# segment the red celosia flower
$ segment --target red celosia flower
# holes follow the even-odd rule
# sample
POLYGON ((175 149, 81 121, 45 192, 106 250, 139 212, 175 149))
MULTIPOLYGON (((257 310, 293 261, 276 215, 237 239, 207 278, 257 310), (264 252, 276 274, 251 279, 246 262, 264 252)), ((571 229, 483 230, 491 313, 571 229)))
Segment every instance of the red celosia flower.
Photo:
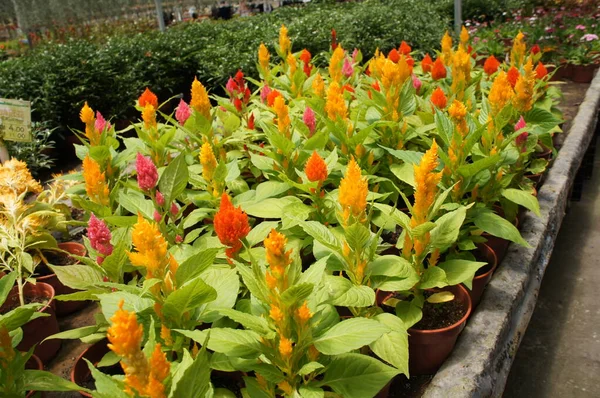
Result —
POLYGON ((158 109, 158 99, 156 95, 149 90, 149 88, 146 88, 146 89, 143 93, 138 99, 139 105, 141 108, 145 108, 148 104, 153 106, 155 108, 153 109, 158 109))
POLYGON ((303 70, 306 75, 306 76, 310 76, 312 69, 312 65, 310 65, 310 62, 312 57, 310 53, 307 49, 304 49, 301 53, 299 59, 304 63, 303 70))
POLYGON ((446 97, 444 92, 441 87, 437 87, 433 92, 430 99, 433 105, 439 109, 443 109, 446 107, 447 103, 447 97, 446 97))
POLYGON ((214 229, 219 239, 222 244, 228 246, 226 253, 229 258, 234 257, 236 253, 240 250, 242 246, 241 239, 245 238, 250 231, 247 214, 242 211, 240 207, 235 208, 227 194, 223 193, 221 199, 219 211, 215 214, 214 221, 214 229))
POLYGON ((495 55, 490 55, 492 56, 488 57, 484 64, 484 72, 489 75, 490 75, 494 73, 499 69, 500 63, 494 56, 495 55))
POLYGON ((434 63, 432 69, 432 78, 435 80, 444 79, 447 75, 447 71, 445 66, 441 58, 438 58, 434 63))
POLYGON ((334 50, 337 48, 337 34, 335 29, 332 29, 331 34, 331 49, 334 50))
POLYGON ((538 62, 538 64, 535 70, 536 76, 539 79, 543 79, 546 75, 547 77, 548 72, 545 66, 540 62, 538 62))
POLYGON ((99 265, 104 259, 104 257, 109 256, 113 251, 113 246, 110 241, 111 239, 111 233, 104 221, 100 220, 92 213, 88 223, 87 233, 90 241, 91 247, 98 251, 103 256, 98 258, 99 265))
POLYGON ((381 89, 379 85, 378 81, 375 81, 371 86, 373 89, 379 92, 381 91, 381 89))
POLYGON ((396 63, 398 63, 400 56, 399 52, 395 49, 393 49, 389 52, 388 57, 388 59, 393 62, 396 63))
POLYGON ((511 85, 513 89, 514 89, 520 74, 517 68, 513 66, 508 70, 507 77, 507 78, 511 85))
POLYGON ((315 150, 307 162, 304 170, 307 177, 309 181, 314 182, 319 181, 321 185, 326 179, 328 175, 328 171, 327 166, 324 160, 320 157, 315 150))
POLYGON ((309 107, 306 107, 305 111, 303 115, 303 121, 304 123, 308 128, 310 132, 311 136, 315 133, 316 127, 316 120, 314 111, 309 107))
POLYGON ((138 152, 136 160, 136 166, 138 186, 143 190, 149 190, 155 187, 158 180, 158 172, 156 167, 153 162, 139 153, 138 152))
POLYGON ((399 48, 399 52, 404 55, 409 55, 412 50, 410 46, 404 41, 402 41, 400 46, 399 48))
POLYGON ((431 72, 433 66, 433 62, 429 54, 426 54, 424 58, 423 58, 421 62, 421 66, 423 73, 427 73, 431 72))
POLYGON ((534 55, 539 54, 541 50, 538 44, 535 44, 531 49, 531 53, 534 55))
POLYGON ((279 96, 281 96, 281 93, 275 89, 271 91, 270 91, 268 95, 267 96, 267 103, 269 107, 273 107, 275 99, 279 96))
POLYGON ((238 98, 234 98, 233 101, 234 107, 235 105, 236 110, 241 111, 242 109, 242 100, 238 98))
POLYGON ((236 92, 238 88, 237 84, 234 79, 230 76, 226 85, 226 91, 231 95, 233 95, 235 91, 236 92))
POLYGON ((254 130, 255 126, 255 120, 254 115, 252 112, 248 120, 248 126, 247 124, 248 129, 253 130, 254 130))
POLYGON ((407 64, 411 69, 411 73, 412 73, 412 69, 414 66, 415 61, 414 60, 410 55, 407 55, 405 59, 407 64))

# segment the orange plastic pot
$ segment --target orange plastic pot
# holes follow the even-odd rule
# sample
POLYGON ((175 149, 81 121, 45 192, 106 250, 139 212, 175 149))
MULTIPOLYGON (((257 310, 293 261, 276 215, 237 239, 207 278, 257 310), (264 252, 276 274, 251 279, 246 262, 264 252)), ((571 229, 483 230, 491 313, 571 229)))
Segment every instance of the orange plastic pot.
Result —
POLYGON ((494 251, 487 245, 481 242, 474 253, 477 260, 484 261, 488 264, 478 270, 472 282, 472 289, 468 291, 472 303, 472 307, 475 308, 479 303, 484 290, 491 279, 498 263, 496 255, 494 251))
MULTIPOLYGON (((23 288, 25 298, 33 299, 40 299, 47 300, 47 303, 38 311, 49 315, 49 316, 37 318, 22 326, 23 334, 23 339, 16 348, 20 351, 26 352, 32 347, 36 345, 34 353, 43 363, 48 363, 56 354, 60 348, 62 342, 58 339, 53 339, 41 343, 44 339, 59 332, 59 328, 55 312, 54 291, 53 287, 45 283, 38 283, 36 285, 30 284, 25 284, 23 288)), ((0 313, 8 312, 11 309, 19 306, 18 286, 14 286, 11 290, 5 302, 0 308, 0 313)))
POLYGON ((419 375, 434 374, 440 367, 450 354, 454 348, 457 338, 464 328, 472 310, 472 305, 469 293, 464 287, 460 285, 450 286, 440 289, 433 289, 433 291, 450 291, 455 295, 455 299, 463 306, 465 313, 461 319, 452 325, 441 329, 425 330, 420 330, 412 328, 408 329, 409 339, 409 369, 411 375, 419 375))
MULTIPOLYGON (((81 386, 91 377, 91 372, 84 358, 91 362, 92 364, 96 365, 110 350, 107 345, 109 340, 104 339, 95 343, 82 352, 76 360, 70 374, 71 380, 74 383, 81 386)), ((79 391, 80 394, 85 397, 92 397, 92 395, 83 391, 79 391)))
MULTIPOLYGON (((56 295, 62 295, 74 293, 79 291, 64 285, 53 272, 52 274, 43 276, 36 278, 37 281, 49 284, 54 288, 56 295)), ((62 301, 56 300, 56 316, 62 316, 67 315, 77 311, 85 307, 90 302, 86 301, 62 301)), ((58 247, 67 252, 79 256, 86 256, 87 251, 84 245, 76 242, 66 242, 64 243, 59 243, 58 247)))

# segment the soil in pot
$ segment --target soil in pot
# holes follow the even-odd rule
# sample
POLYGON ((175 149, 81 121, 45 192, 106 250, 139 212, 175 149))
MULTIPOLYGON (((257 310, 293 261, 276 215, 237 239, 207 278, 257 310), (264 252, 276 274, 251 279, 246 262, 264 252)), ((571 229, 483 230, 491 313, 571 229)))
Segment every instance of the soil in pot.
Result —
MULTIPOLYGON (((423 311, 423 318, 411 328, 419 330, 432 330, 446 328, 461 320, 467 311, 467 309, 461 303, 456 300, 453 300, 449 302, 433 304, 425 301, 422 311, 423 311)), ((424 296, 427 298, 435 293, 433 292, 425 292, 424 296)))
MULTIPOLYGON (((55 313, 54 302, 54 289, 50 285, 38 282, 36 285, 28 284, 24 285, 24 297, 26 303, 40 303, 45 304, 39 311, 47 314, 50 316, 37 318, 22 326, 23 332, 23 338, 17 347, 18 350, 25 352, 35 345, 34 354, 39 357, 42 362, 46 363, 56 355, 61 345, 61 341, 57 339, 48 340, 40 344, 44 339, 59 332, 59 328, 55 313)), ((0 308, 0 314, 6 313, 10 310, 19 306, 18 289, 15 285, 10 292, 5 302, 0 308)))

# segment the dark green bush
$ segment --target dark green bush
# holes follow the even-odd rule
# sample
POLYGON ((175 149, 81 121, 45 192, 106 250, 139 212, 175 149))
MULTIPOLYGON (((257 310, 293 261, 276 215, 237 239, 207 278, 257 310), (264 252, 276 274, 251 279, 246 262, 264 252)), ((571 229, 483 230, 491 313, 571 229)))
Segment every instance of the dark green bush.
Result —
POLYGON ((27 99, 33 102, 34 120, 45 121, 65 132, 68 126, 78 128, 82 126, 77 115, 84 101, 105 115, 119 120, 137 117, 131 105, 147 85, 163 100, 182 93, 187 97, 192 79, 195 75, 212 91, 219 91, 229 77, 241 68, 246 75, 256 77, 256 53, 259 43, 264 42, 272 49, 277 40, 279 27, 284 22, 288 28, 295 52, 306 48, 314 55, 329 49, 332 28, 337 30, 339 42, 350 51, 359 47, 368 58, 378 48, 386 52, 405 40, 417 50, 434 51, 447 25, 447 18, 440 16, 436 7, 426 0, 368 0, 361 3, 315 4, 304 7, 284 7, 272 13, 224 21, 210 21, 183 24, 169 29, 166 33, 150 32, 124 37, 108 38, 102 45, 79 40, 63 45, 46 45, 28 55, 0 63, 0 97, 27 99))

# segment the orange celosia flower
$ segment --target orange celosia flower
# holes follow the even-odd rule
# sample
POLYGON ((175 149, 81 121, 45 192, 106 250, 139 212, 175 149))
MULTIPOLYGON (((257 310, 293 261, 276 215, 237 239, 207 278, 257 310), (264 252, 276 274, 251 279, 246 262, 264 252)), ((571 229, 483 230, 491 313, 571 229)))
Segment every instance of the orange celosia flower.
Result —
POLYGON ((282 24, 279 33, 279 44, 280 52, 285 55, 287 56, 287 55, 291 50, 291 42, 288 36, 288 30, 285 25, 282 24))
POLYGON ((95 124, 95 117, 94 112, 88 105, 86 101, 80 112, 80 118, 82 122, 86 124, 85 133, 86 137, 89 139, 92 146, 99 145, 100 141, 100 132, 96 131, 95 124))
POLYGON ((290 357, 292 353, 293 349, 292 345, 292 341, 283 336, 280 336, 279 349, 280 354, 285 358, 290 357))
POLYGON ((286 252, 285 249, 287 242, 286 236, 278 232, 274 229, 272 229, 268 237, 263 241, 266 251, 266 260, 275 277, 279 279, 283 276, 285 268, 291 263, 290 254, 291 256, 291 250, 286 252))
POLYGON ((542 79, 549 74, 545 66, 540 62, 538 62, 538 64, 535 70, 536 78, 538 79, 542 79))
POLYGON ((279 307, 273 304, 272 303, 269 314, 270 318, 274 320, 277 323, 281 322, 284 318, 284 314, 283 313, 279 307))
POLYGON ((191 91, 191 97, 190 106, 206 118, 210 120, 210 112, 211 106, 206 89, 199 81, 195 78, 192 84, 191 91))
POLYGON ((450 65, 452 61, 452 39, 448 32, 449 31, 446 31, 441 41, 441 45, 442 53, 440 57, 445 65, 450 65))
POLYGON ((511 65, 518 67, 522 65, 525 61, 526 45, 524 41, 524 35, 520 30, 514 40, 510 58, 511 58, 511 65))
POLYGON ((329 68, 329 73, 331 78, 333 82, 340 82, 342 78, 342 70, 345 52, 341 45, 338 45, 334 51, 330 59, 329 68))
POLYGON ((423 73, 428 73, 432 71, 433 63, 433 62, 429 54, 426 54, 424 58, 423 58, 421 62, 421 66, 423 73))
POLYGON ((250 231, 247 214, 242 211, 240 207, 235 208, 227 194, 223 193, 221 200, 219 211, 215 215, 213 222, 215 231, 221 243, 229 247, 226 251, 227 256, 231 258, 235 256, 242 246, 241 239, 245 238, 250 231))
POLYGON ((282 96, 280 92, 278 90, 274 89, 275 90, 270 91, 268 95, 267 96, 267 104, 269 107, 273 107, 274 105, 275 99, 282 96))
POLYGON ((535 73, 533 70, 533 66, 531 57, 524 66, 524 74, 519 77, 515 87, 515 95, 513 98, 513 106, 521 113, 529 112, 533 105, 533 99, 535 80, 535 73))
POLYGON ((506 73, 501 70, 494 80, 488 98, 491 108, 492 114, 497 115, 512 98, 513 94, 513 90, 509 81, 506 73))
POLYGON ((288 66, 290 69, 290 75, 292 75, 296 72, 297 68, 297 61, 295 57, 292 53, 289 53, 287 57, 286 62, 288 66))
POLYGON ((404 41, 402 41, 400 46, 399 48, 399 52, 404 55, 409 55, 412 50, 410 46, 404 41))
POLYGON ((129 259, 134 266, 145 267, 149 277, 162 278, 166 267, 169 264, 170 256, 167 251, 168 245, 157 224, 149 222, 139 214, 137 223, 134 225, 132 233, 132 241, 136 252, 128 252, 129 259))
POLYGON ((283 392, 289 396, 291 396, 294 392, 294 390, 288 381, 285 380, 277 384, 277 385, 283 392))
POLYGON ((273 108, 274 111, 277 116, 277 123, 279 132, 285 136, 289 136, 289 127, 291 123, 289 116, 289 111, 288 107, 285 103, 285 99, 281 96, 278 96, 274 99, 273 108))
POLYGON ((151 91, 147 87, 146 89, 143 93, 138 99, 138 103, 141 108, 145 108, 147 105, 151 105, 155 108, 153 109, 158 109, 158 99, 156 95, 151 91))
POLYGON ((95 123, 95 115, 93 110, 89 107, 87 102, 85 102, 80 112, 80 117, 81 121, 87 125, 87 124, 91 124, 95 123))
POLYGON ((458 50, 454 54, 453 58, 452 73, 452 91, 459 99, 463 99, 462 98, 466 84, 470 79, 471 58, 461 45, 458 50))
POLYGON ((400 53, 394 48, 388 54, 388 59, 393 62, 396 63, 399 61, 400 57, 400 53))
POLYGON ((500 65, 500 63, 492 54, 491 56, 487 58, 484 64, 484 71, 487 75, 491 75, 497 71, 500 65))
POLYGON ((303 49, 299 57, 299 58, 302 62, 306 64, 310 63, 312 56, 310 52, 306 49, 303 49))
POLYGON ((333 81, 330 86, 327 93, 325 109, 330 120, 336 121, 339 117, 344 121, 347 117, 347 108, 346 103, 343 97, 343 91, 340 87, 337 82, 333 81))
POLYGON ((148 104, 143 108, 142 115, 142 120, 143 118, 145 128, 150 128, 155 127, 157 126, 156 117, 156 110, 153 105, 149 104, 148 104))
POLYGON ((210 143, 206 142, 201 146, 200 157, 200 162, 203 167, 202 174, 204 179, 208 182, 212 181, 215 170, 217 166, 217 161, 210 143))
POLYGON ((414 165, 415 183, 416 183, 415 192, 415 199, 412 214, 414 221, 414 226, 419 225, 426 221, 429 209, 433 203, 438 190, 437 185, 441 178, 442 173, 433 173, 438 165, 437 154, 438 149, 437 144, 434 139, 432 146, 423 156, 419 165, 414 165))
POLYGON ((345 175, 340 182, 339 193, 339 201, 342 207, 344 220, 348 221, 350 215, 362 221, 367 204, 368 184, 366 178, 362 177, 360 168, 354 159, 352 158, 349 163, 345 175))
POLYGON ((269 65, 270 57, 269 51, 263 43, 261 43, 259 47, 258 54, 259 64, 265 73, 267 73, 269 69, 269 65))
POLYGON ((450 116, 455 123, 459 132, 460 132, 463 137, 468 133, 468 129, 465 118, 467 113, 465 105, 461 102, 455 99, 452 104, 448 110, 450 116))
POLYGON ((105 173, 101 172, 99 164, 88 156, 85 157, 83 163, 83 175, 86 187, 86 193, 93 202, 106 206, 109 204, 109 189, 105 177, 105 173))
POLYGON ((143 335, 143 327, 137 321, 137 317, 135 313, 123 310, 124 299, 119 302, 119 308, 114 314, 111 320, 113 324, 107 331, 107 336, 110 342, 107 346, 119 356, 126 357, 134 355, 139 351, 143 335))
POLYGON ((308 180, 312 182, 319 181, 319 186, 326 180, 328 175, 328 171, 327 166, 324 160, 320 157, 315 150, 309 159, 306 164, 304 170, 308 180))
POLYGON ((442 88, 441 87, 437 87, 433 92, 430 100, 434 106, 438 108, 439 109, 444 109, 447 105, 447 98, 442 88))
POLYGON ((460 37, 461 44, 465 50, 466 50, 469 39, 469 33, 465 26, 462 26, 460 37))
POLYGON ((512 66, 508 69, 507 76, 508 80, 510 83, 512 88, 514 89, 518 80, 520 76, 519 70, 516 67, 512 66))
POLYGON ((320 74, 321 73, 317 73, 312 83, 312 88, 316 96, 321 97, 323 97, 325 90, 324 80, 320 74))
POLYGON ((442 79, 446 77, 447 75, 447 71, 443 61, 442 58, 438 58, 433 64, 432 71, 431 71, 433 80, 437 80, 442 79))
POLYGON ((304 323, 311 319, 313 315, 310 310, 308 306, 307 301, 304 301, 303 305, 297 310, 297 314, 299 319, 301 323, 304 323))

